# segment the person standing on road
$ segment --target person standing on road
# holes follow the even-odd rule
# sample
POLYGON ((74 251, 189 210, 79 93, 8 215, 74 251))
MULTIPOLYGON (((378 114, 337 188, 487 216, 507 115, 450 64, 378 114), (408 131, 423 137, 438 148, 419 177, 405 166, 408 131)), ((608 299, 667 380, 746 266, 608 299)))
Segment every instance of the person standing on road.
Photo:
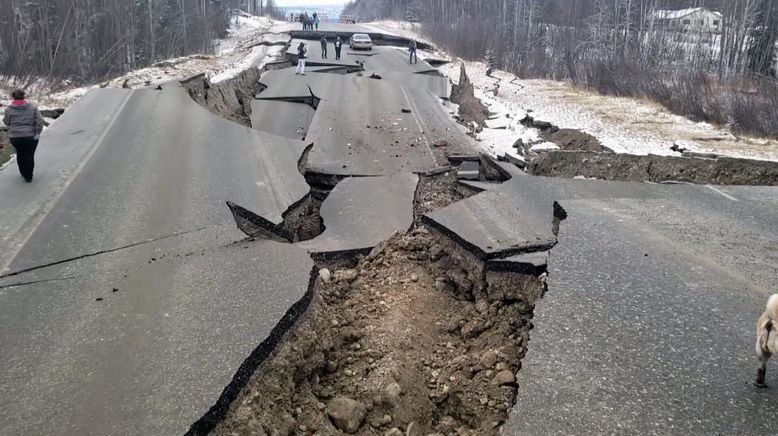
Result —
POLYGON ((5 111, 3 120, 8 129, 8 136, 12 145, 16 149, 18 169, 27 183, 32 183, 34 167, 34 155, 38 145, 39 138, 44 126, 44 119, 38 108, 25 100, 26 96, 24 90, 15 90, 12 94, 12 103, 5 111))
POLYGON ((298 50, 298 63, 296 71, 296 74, 305 75, 305 64, 307 56, 307 48, 306 50, 305 45, 302 41, 298 47, 297 52, 298 50))
POLYGON ((341 56, 341 51, 343 43, 340 36, 338 36, 334 43, 335 52, 336 58, 336 60, 340 60, 341 56))
POLYGON ((327 60, 328 56, 327 45, 328 44, 326 35, 323 35, 321 39, 321 44, 322 58, 327 60))
POLYGON ((409 43, 410 58, 409 63, 412 64, 418 63, 417 50, 417 44, 415 40, 411 40, 409 43))

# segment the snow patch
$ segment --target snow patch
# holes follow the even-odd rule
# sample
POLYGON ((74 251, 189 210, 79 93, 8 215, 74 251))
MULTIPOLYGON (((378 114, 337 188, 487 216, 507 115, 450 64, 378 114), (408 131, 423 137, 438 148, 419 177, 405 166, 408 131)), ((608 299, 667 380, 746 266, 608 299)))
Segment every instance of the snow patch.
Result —
MULTIPOLYGON (((284 44, 290 41, 289 35, 268 33, 277 22, 265 17, 256 17, 237 11, 232 19, 227 38, 214 42, 215 54, 198 54, 161 61, 150 66, 133 71, 103 83, 75 88, 69 86, 67 82, 54 84, 41 80, 26 87, 31 100, 36 102, 41 109, 67 108, 91 90, 98 87, 129 88, 155 87, 168 82, 181 80, 203 73, 211 77, 214 82, 224 81, 234 77, 242 71, 253 66, 259 67, 281 55, 282 47, 267 44, 284 44), (52 91, 53 87, 63 88, 71 88, 56 92, 52 91)), ((6 87, 0 85, 0 92, 8 94, 13 86, 13 81, 3 81, 11 84, 6 87)))

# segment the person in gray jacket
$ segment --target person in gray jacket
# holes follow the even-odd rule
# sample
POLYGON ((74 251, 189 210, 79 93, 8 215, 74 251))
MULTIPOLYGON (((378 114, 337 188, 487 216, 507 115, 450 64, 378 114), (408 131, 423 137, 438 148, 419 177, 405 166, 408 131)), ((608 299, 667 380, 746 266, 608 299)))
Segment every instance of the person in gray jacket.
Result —
POLYGON ((32 182, 34 166, 34 155, 38 145, 39 138, 44 126, 44 119, 38 108, 25 100, 26 96, 24 90, 15 90, 12 94, 12 104, 6 108, 3 121, 8 128, 8 136, 16 151, 18 168, 27 183, 32 182))

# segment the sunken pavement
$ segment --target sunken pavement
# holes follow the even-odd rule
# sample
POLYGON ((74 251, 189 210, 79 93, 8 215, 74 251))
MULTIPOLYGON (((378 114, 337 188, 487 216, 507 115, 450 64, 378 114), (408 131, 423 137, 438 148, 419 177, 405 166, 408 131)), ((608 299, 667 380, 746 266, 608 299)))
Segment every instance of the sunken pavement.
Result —
MULTIPOLYGON (((388 37, 370 52, 354 52, 344 46, 342 60, 321 59, 317 33, 296 32, 293 37, 306 39, 309 50, 308 75, 295 75, 293 64, 297 38, 292 40, 285 59, 225 84, 211 84, 200 78, 151 89, 95 89, 80 100, 42 135, 37 183, 26 188, 11 171, 0 171, 0 368, 0 424, 3 434, 204 434, 219 421, 253 374, 312 302, 319 263, 363 255, 393 234, 422 224, 451 248, 465 253, 485 282, 489 301, 524 299, 534 304, 541 294, 526 295, 504 284, 505 274, 518 272, 544 278, 576 273, 596 284, 584 259, 607 271, 620 257, 600 244, 618 226, 624 239, 636 234, 606 212, 620 205, 663 201, 704 210, 725 210, 734 220, 750 213, 777 231, 774 190, 721 191, 717 189, 532 177, 510 164, 476 154, 473 141, 454 120, 449 100, 451 84, 426 61, 408 66, 403 38, 388 37), (458 187, 470 197, 415 218, 420 179, 460 169, 458 187), (549 267, 561 228, 570 220, 571 241, 562 254, 572 267, 549 267), (608 266, 585 246, 610 254, 608 266), (742 200, 735 209, 725 196, 742 200)), ((574 300, 551 307, 545 300, 538 305, 538 327, 519 378, 519 404, 505 430, 506 434, 581 433, 587 428, 598 433, 616 431, 601 419, 611 407, 625 406, 624 414, 639 414, 641 394, 633 392, 625 404, 611 390, 597 403, 579 380, 592 380, 601 372, 594 364, 565 374, 578 354, 559 351, 560 340, 577 353, 585 353, 589 337, 607 321, 628 324, 640 315, 624 308, 586 319, 589 329, 567 322, 574 300)), ((732 412, 742 432, 768 431, 763 417, 775 416, 775 394, 761 414, 732 412)), ((580 290, 590 305, 618 305, 618 293, 605 282, 580 290)), ((618 374, 624 383, 649 383, 657 377, 645 363, 634 374, 618 374)), ((691 411, 694 420, 716 411, 702 406, 691 411)), ((642 255, 620 271, 625 275, 640 268, 642 255)), ((674 393, 668 386, 665 393, 649 389, 652 402, 674 393)), ((735 347, 746 333, 725 336, 728 346, 735 347)), ((639 431, 643 422, 626 420, 628 431, 639 431)), ((720 301, 724 311, 747 304, 720 301)), ((701 398, 716 397, 712 389, 699 389, 701 398)), ((696 295, 686 287, 675 294, 691 298, 696 295)))

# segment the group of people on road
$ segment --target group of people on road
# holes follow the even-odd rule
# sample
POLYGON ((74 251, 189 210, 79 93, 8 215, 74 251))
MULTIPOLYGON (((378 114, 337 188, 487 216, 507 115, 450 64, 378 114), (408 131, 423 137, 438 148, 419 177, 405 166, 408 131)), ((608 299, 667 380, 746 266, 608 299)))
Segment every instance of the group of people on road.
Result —
POLYGON ((303 30, 314 30, 318 31, 320 23, 320 18, 315 11, 310 17, 307 12, 299 15, 299 20, 303 26, 303 30))
MULTIPOLYGON (((296 70, 296 74, 305 75, 305 69, 306 61, 308 58, 308 50, 304 42, 300 42, 297 48, 298 63, 296 70)), ((329 42, 327 35, 323 35, 320 41, 321 47, 321 55, 322 59, 328 59, 328 46, 329 42)), ((335 60, 340 60, 343 44, 341 37, 337 36, 334 41, 333 44, 335 51, 335 60)))
MULTIPOLYGON (((296 74, 305 75, 305 68, 306 60, 308 57, 308 51, 304 42, 300 42, 297 48, 298 62, 296 70, 296 74)), ((409 64, 418 64, 417 47, 417 42, 414 40, 410 40, 408 46, 408 47, 410 53, 409 64)), ((321 48, 321 55, 322 59, 328 59, 328 46, 329 42, 327 35, 323 35, 320 40, 321 48)), ((340 36, 337 36, 333 44, 335 49, 335 60, 340 60, 343 42, 340 36)))
POLYGON ((7 135, 12 145, 15 149, 17 162, 20 173, 27 183, 31 183, 33 179, 33 173, 35 164, 34 157, 45 122, 41 113, 36 106, 27 101, 25 92, 21 90, 16 90, 11 93, 12 100, 10 105, 5 110, 3 121, 7 128, 7 135))
MULTIPOLYGON (((333 43, 335 51, 335 60, 340 60, 343 42, 340 36, 337 36, 333 43)), ((329 41, 326 35, 323 35, 320 42, 321 43, 322 59, 328 59, 328 47, 329 41)))

